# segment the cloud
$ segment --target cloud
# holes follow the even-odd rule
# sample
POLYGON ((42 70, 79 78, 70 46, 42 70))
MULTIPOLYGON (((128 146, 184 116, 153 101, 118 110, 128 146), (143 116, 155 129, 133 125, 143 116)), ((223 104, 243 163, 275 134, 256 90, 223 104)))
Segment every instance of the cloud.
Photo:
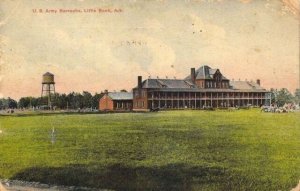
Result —
POLYGON ((4 76, 0 74, 0 98, 4 96, 3 95, 2 93, 1 86, 3 77, 4 76))
POLYGON ((298 16, 299 19, 299 9, 300 5, 299 4, 299 0, 282 0, 283 6, 282 11, 283 13, 287 12, 291 12, 294 15, 298 16))
POLYGON ((144 23, 144 27, 151 30, 155 31, 159 31, 165 28, 165 27, 161 22, 156 19, 151 18, 153 19, 151 19, 147 18, 149 19, 145 19, 144 23))
POLYGON ((16 12, 21 2, 21 0, 19 0, 16 4, 11 10, 7 16, 5 16, 5 18, 1 21, 0 22, 0 27, 6 24, 7 24, 8 20, 9 22, 10 17, 12 17, 16 12))
POLYGON ((157 73, 164 72, 168 70, 170 66, 174 63, 176 56, 173 49, 168 45, 165 43, 160 39, 155 38, 151 37, 147 37, 145 38, 148 43, 147 45, 150 49, 153 56, 153 59, 151 65, 150 63, 149 72, 156 74, 154 73, 157 73))
MULTIPOLYGON (((154 76, 164 74, 174 62, 176 57, 173 49, 165 42, 161 39, 154 36, 149 35, 140 33, 136 33, 128 38, 132 39, 136 39, 136 42, 129 41, 125 42, 121 41, 122 44, 117 46, 111 47, 110 51, 111 51, 112 55, 117 62, 119 66, 116 66, 116 68, 120 68, 120 66, 126 66, 122 71, 132 68, 132 73, 138 73, 143 74, 148 76, 153 74, 154 76)), ((111 63, 114 65, 116 63, 111 63)))
POLYGON ((294 16, 298 19, 300 18, 299 15, 299 0, 288 0, 274 1, 266 0, 265 7, 273 12, 277 12, 278 13, 282 16, 290 14, 294 16))
POLYGON ((238 0, 243 3, 248 3, 252 1, 253 0, 238 0))
MULTIPOLYGON (((281 0, 282 4, 282 6, 280 12, 281 15, 284 15, 288 13, 291 13, 299 18, 300 10, 300 1, 298 0, 281 0)), ((274 0, 273 2, 269 0, 264 0, 267 2, 265 6, 268 8, 272 7, 272 4, 274 4, 274 0)), ((216 2, 226 2, 226 0, 209 0, 211 1, 201 0, 203 1, 199 0, 202 2, 211 2, 209 3, 216 2)), ((239 2, 247 4, 247 3, 254 2, 253 0, 238 0, 239 2)))
POLYGON ((191 26, 192 34, 199 34, 200 37, 202 41, 203 41, 209 45, 218 46, 224 43, 226 36, 226 31, 221 27, 217 25, 210 22, 206 21, 202 19, 198 16, 194 14, 189 14, 189 17, 192 24, 191 26))
MULTIPOLYGON (((297 8, 297 1, 285 1, 287 16, 276 18, 274 13, 280 13, 282 5, 281 1, 221 0, 198 0, 199 3, 190 3, 146 2, 127 4, 106 2, 109 6, 120 7, 125 11, 121 14, 79 14, 75 15, 67 14, 54 15, 49 14, 33 15, 31 11, 34 5, 28 0, 21 4, 18 9, 1 28, 0 45, 4 55, 0 60, 0 67, 3 77, 0 92, 5 96, 25 96, 29 94, 29 89, 34 86, 30 93, 40 95, 40 80, 42 74, 48 70, 54 73, 57 81, 56 87, 59 92, 81 91, 85 90, 92 91, 110 89, 132 88, 136 83, 136 76, 139 75, 156 77, 175 76, 179 78, 187 75, 189 67, 196 67, 206 62, 213 67, 224 68, 224 73, 230 77, 236 75, 252 75, 247 70, 262 76, 271 66, 280 68, 281 63, 288 63, 284 66, 293 71, 291 66, 298 63, 298 55, 290 50, 299 47, 294 37, 296 33, 295 20, 288 11, 297 8), (274 12, 267 10, 263 7, 264 3, 269 3, 274 12), (291 51, 291 60, 286 59, 287 51, 291 51), (20 85, 19 93, 15 92, 15 84, 20 85), (156 10, 151 14, 147 14, 148 10, 156 10), (239 16, 242 11, 244 16, 239 16)), ((78 8, 99 7, 106 5, 102 2, 93 3, 88 1, 65 3, 57 2, 50 7, 57 8, 70 6, 78 8)), ((2 3, 8 7, 3 7, 5 18, 11 13, 17 2, 12 3, 2 3)), ((41 8, 49 7, 49 2, 43 1, 38 4, 41 8)))

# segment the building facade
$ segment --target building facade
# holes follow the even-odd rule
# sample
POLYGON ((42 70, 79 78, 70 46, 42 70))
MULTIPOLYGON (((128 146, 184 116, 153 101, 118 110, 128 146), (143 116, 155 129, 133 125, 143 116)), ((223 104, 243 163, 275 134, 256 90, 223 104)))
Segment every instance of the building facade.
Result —
POLYGON ((121 111, 132 110, 132 108, 133 94, 130 92, 108 92, 106 91, 104 95, 99 101, 99 110, 104 111, 121 111))
POLYGON ((158 108, 161 109, 180 109, 189 108, 193 109, 214 108, 241 107, 269 105, 270 103, 270 93, 260 86, 260 79, 255 82, 247 81, 230 81, 221 73, 219 69, 213 69, 206 65, 199 68, 200 69, 191 68, 191 73, 185 79, 149 79, 142 81, 142 77, 138 75, 138 84, 136 88, 133 88, 133 110, 149 110, 158 108))

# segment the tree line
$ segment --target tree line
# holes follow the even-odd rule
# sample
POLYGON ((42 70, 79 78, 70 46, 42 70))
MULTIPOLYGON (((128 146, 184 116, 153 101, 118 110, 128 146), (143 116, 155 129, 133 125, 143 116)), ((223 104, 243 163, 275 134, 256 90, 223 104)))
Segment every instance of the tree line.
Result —
MULTIPOLYGON (((94 95, 87 91, 83 91, 82 93, 76 92, 72 92, 67 94, 63 93, 61 94, 57 93, 56 94, 51 96, 55 99, 53 99, 53 103, 52 105, 60 109, 80 109, 87 108, 98 109, 99 105, 99 101, 104 94, 103 92, 99 93, 95 93, 94 95)), ((43 105, 45 105, 45 99, 47 98, 35 97, 22 97, 17 101, 11 98, 4 98, 0 99, 0 109, 14 109, 18 108, 23 109, 34 108, 38 108, 43 105)))
POLYGON ((299 105, 300 103, 300 89, 297 89, 294 95, 291 94, 288 90, 289 89, 283 88, 279 90, 271 88, 270 93, 271 91, 271 102, 272 104, 276 104, 277 106, 281 107, 286 103, 294 103, 299 105))

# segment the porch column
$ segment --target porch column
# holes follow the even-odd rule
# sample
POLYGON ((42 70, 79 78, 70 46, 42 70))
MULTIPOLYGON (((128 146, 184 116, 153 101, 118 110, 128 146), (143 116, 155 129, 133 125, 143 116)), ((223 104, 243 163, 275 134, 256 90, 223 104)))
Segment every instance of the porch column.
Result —
POLYGON ((201 109, 202 105, 202 99, 203 101, 202 93, 199 93, 199 106, 201 109))
POLYGON ((152 106, 151 106, 153 110, 154 106, 154 92, 152 90, 152 104, 151 102, 152 106))
POLYGON ((228 92, 227 91, 226 96, 227 107, 229 107, 229 101, 230 97, 228 92))
POLYGON ((205 108, 207 104, 206 105, 206 100, 207 96, 206 98, 206 93, 205 91, 204 102, 205 108))
POLYGON ((197 107, 197 103, 196 105, 197 101, 197 97, 196 99, 197 96, 195 91, 195 110, 197 107))
POLYGON ((159 102, 158 107, 161 108, 160 93, 159 91, 158 94, 158 98, 159 102))
POLYGON ((188 108, 192 107, 191 106, 191 93, 189 91, 189 104, 188 108))
POLYGON ((169 106, 168 105, 168 96, 167 98, 168 92, 165 92, 165 105, 168 109, 169 106))
POLYGON ((221 94, 222 106, 223 108, 224 106, 224 98, 223 91, 221 94))
POLYGON ((217 109, 219 106, 219 95, 217 91, 217 109))
POLYGON ((177 107, 179 110, 179 98, 180 100, 179 96, 179 92, 177 92, 177 107))
POLYGON ((174 100, 174 94, 173 96, 174 92, 171 92, 171 107, 173 110, 174 106, 173 108, 174 102, 173 104, 174 100))
POLYGON ((210 98, 211 96, 211 105, 210 103, 211 107, 213 107, 212 102, 213 101, 212 96, 212 92, 209 94, 211 94, 210 98))

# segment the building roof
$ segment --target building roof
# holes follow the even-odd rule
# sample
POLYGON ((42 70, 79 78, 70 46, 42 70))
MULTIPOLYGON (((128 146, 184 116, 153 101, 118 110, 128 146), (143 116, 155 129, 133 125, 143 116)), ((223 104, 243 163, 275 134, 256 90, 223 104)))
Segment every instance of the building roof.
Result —
MULTIPOLYGON (((252 92, 268 92, 258 84, 254 82, 244 81, 231 81, 229 82, 230 86, 228 89, 206 88, 198 88, 191 80, 191 74, 184 79, 148 79, 143 81, 142 84, 142 88, 153 89, 160 89, 160 91, 177 91, 200 92, 245 92, 243 91, 252 92)), ((195 72, 196 78, 197 79, 213 79, 214 74, 218 71, 219 74, 219 69, 213 69, 206 65, 199 67, 195 72)), ((224 80, 228 80, 227 78, 222 75, 222 79, 224 80)))
MULTIPOLYGON (((185 88, 181 89, 179 88, 167 89, 169 88, 165 89, 161 88, 163 89, 159 89, 160 92, 194 92, 213 92, 245 92, 269 92, 263 89, 248 89, 244 90, 234 89, 226 89, 208 88, 202 88, 204 89, 198 88, 185 88)), ((157 89, 153 89, 155 90, 149 90, 149 92, 153 91, 157 91, 157 89)))
POLYGON ((55 75, 49 72, 45 72, 47 73, 43 74, 43 76, 53 76, 55 75))
POLYGON ((160 89, 160 91, 178 91, 205 92, 232 92, 237 91, 237 92, 241 91, 241 92, 245 91, 250 92, 265 92, 266 90, 259 85, 254 82, 244 81, 230 81, 230 88, 228 89, 207 88, 197 88, 193 83, 188 80, 168 79, 148 79, 143 82, 142 87, 143 88, 156 89, 160 89))
POLYGON ((183 88, 195 88, 195 85, 191 82, 187 80, 171 79, 148 79, 143 82, 142 87, 143 88, 178 88, 182 89, 183 88))
MULTIPOLYGON (((213 79, 214 74, 219 70, 217 69, 213 69, 206 65, 205 65, 203 66, 202 66, 195 71, 196 80, 197 79, 213 79)), ((191 74, 190 74, 184 79, 186 80, 190 80, 191 78, 191 74)), ((222 75, 222 80, 229 80, 224 76, 222 75)))
POLYGON ((133 98, 133 93, 131 92, 109 92, 108 95, 112 100, 132 100, 133 98))
POLYGON ((244 81, 230 81, 230 85, 232 89, 239 90, 265 90, 265 89, 261 87, 261 86, 254 82, 244 81))

